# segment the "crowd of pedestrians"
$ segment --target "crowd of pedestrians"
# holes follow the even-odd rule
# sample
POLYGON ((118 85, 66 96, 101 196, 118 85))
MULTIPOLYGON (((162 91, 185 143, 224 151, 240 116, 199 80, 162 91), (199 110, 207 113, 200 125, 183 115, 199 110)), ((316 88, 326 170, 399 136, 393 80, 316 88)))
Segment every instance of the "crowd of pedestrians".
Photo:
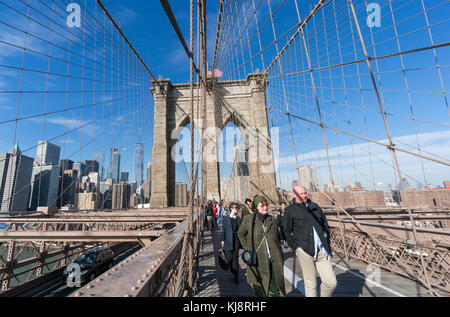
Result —
POLYGON ((239 264, 240 258, 246 265, 246 278, 253 291, 255 297, 282 297, 286 296, 284 277, 284 264, 285 254, 283 249, 290 249, 294 252, 301 266, 305 287, 305 293, 307 297, 317 297, 316 272, 321 277, 320 296, 325 297, 330 297, 337 285, 336 277, 331 261, 332 252, 330 244, 330 230, 325 215, 319 205, 309 199, 306 189, 297 185, 293 190, 294 199, 289 202, 283 202, 275 217, 269 213, 269 201, 263 195, 256 195, 251 199, 246 199, 242 206, 237 202, 228 203, 224 202, 208 201, 205 207, 205 228, 212 231, 217 230, 221 232, 221 247, 225 254, 227 262, 235 284, 239 283, 239 264))

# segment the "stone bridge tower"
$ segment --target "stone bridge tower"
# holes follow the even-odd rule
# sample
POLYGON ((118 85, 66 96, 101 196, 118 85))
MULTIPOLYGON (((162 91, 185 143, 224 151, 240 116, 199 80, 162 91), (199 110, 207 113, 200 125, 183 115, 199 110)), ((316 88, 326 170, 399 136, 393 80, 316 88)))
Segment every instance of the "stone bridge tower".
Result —
MULTIPOLYGON (((214 86, 212 80, 208 78, 207 106, 205 138, 206 144, 203 162, 207 169, 207 199, 214 199, 218 202, 221 198, 219 162, 217 146, 220 133, 229 122, 233 122, 240 130, 245 139, 248 148, 251 198, 256 194, 263 194, 273 203, 279 202, 276 190, 276 182, 271 143, 269 132, 265 98, 266 80, 265 76, 260 74, 250 74, 246 80, 232 81, 215 81, 214 86)), ((182 129, 189 123, 190 95, 190 84, 173 84, 166 78, 153 83, 152 91, 154 98, 154 142, 152 154, 152 166, 151 207, 160 207, 173 206, 175 202, 175 163, 171 155, 182 129)), ((197 89, 195 89, 194 100, 194 126, 200 134, 202 122, 201 118, 202 112, 197 102, 197 89)))

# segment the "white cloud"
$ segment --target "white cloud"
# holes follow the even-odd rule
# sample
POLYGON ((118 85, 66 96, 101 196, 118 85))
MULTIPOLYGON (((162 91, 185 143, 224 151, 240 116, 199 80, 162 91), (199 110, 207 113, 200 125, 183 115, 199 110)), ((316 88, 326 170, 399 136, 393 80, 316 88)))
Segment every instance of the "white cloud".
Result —
MULTIPOLYGON (((75 134, 81 132, 82 134, 92 138, 99 134, 101 132, 101 128, 93 123, 89 123, 93 120, 86 120, 74 119, 62 117, 46 117, 45 122, 47 124, 51 124, 60 126, 65 127, 67 131, 75 130, 68 134, 75 134)), ((43 118, 33 118, 29 120, 37 123, 44 124, 43 118)))
POLYGON ((115 10, 114 18, 117 22, 119 26, 123 26, 130 23, 131 22, 139 17, 139 14, 134 11, 128 7, 126 6, 121 5, 115 10))

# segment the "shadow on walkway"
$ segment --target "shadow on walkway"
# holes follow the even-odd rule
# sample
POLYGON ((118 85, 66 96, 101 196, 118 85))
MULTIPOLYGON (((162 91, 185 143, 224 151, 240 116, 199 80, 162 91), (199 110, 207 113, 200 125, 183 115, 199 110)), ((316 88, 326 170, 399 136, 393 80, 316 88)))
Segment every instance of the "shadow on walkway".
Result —
POLYGON ((200 267, 199 290, 196 297, 253 297, 253 293, 251 288, 247 282, 245 274, 245 266, 240 259, 240 267, 238 277, 239 284, 235 284, 233 274, 229 271, 225 271, 219 266, 217 256, 220 249, 220 231, 216 230, 211 231, 204 231, 203 250, 201 250, 200 259, 200 267))

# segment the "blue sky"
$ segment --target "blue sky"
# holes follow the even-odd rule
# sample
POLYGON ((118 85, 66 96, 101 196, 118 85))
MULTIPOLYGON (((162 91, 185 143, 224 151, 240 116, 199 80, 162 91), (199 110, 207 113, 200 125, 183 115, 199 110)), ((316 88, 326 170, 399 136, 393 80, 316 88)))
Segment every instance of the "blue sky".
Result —
MULTIPOLYGON (((27 26, 28 7, 21 1, 8 2, 9 7, 0 4, 0 152, 10 151, 15 138, 28 156, 35 157, 37 141, 45 139, 61 146, 61 156, 75 161, 92 159, 92 153, 104 152, 107 165, 110 147, 119 148, 122 153, 122 170, 133 172, 134 144, 139 140, 144 143, 145 162, 151 161, 153 138, 153 111, 150 78, 95 3, 91 0, 75 0, 87 13, 80 29, 69 29, 65 24, 65 5, 70 1, 58 1, 53 13, 53 0, 33 1, 27 26), (33 36, 24 36, 26 27, 33 36), (66 95, 66 86, 73 92, 66 95), (23 54, 25 39, 27 51, 23 54), (67 59, 71 64, 68 72, 67 59)), ((404 73, 399 55, 371 62, 394 143, 416 153, 419 143, 424 155, 434 155, 449 161, 449 116, 443 93, 448 91, 450 56, 450 48, 446 47, 403 55, 404 73), (412 121, 411 108, 415 117, 422 121, 412 121), (406 93, 406 80, 411 93, 406 93)), ((403 1, 373 1, 381 6, 381 27, 370 29, 364 22, 367 16, 366 1, 354 0, 355 6, 369 55, 380 56, 401 51, 431 46, 431 39, 427 27, 426 16, 434 44, 448 43, 450 4, 445 1, 424 0, 425 16, 421 0, 403 1), (395 29, 399 36, 399 45, 396 40, 395 29)), ((313 72, 324 124, 385 143, 386 133, 366 63, 360 63, 313 72)), ((188 60, 158 0, 103 0, 104 4, 155 76, 169 78, 175 83, 188 82, 188 60)), ((224 30, 231 31, 224 39, 217 66, 224 71, 224 79, 243 79, 251 71, 264 69, 277 55, 269 11, 274 12, 274 26, 277 39, 299 21, 294 0, 255 0, 259 28, 266 21, 260 33, 261 45, 268 48, 250 61, 250 56, 260 50, 255 19, 248 14, 246 23, 233 23, 243 21, 243 8, 233 8, 233 17, 224 16, 224 30), (248 25, 247 29, 237 29, 238 25, 248 25), (235 34, 243 34, 240 41, 235 34)), ((294 167, 296 160, 287 117, 277 111, 286 111, 286 104, 293 115, 319 121, 310 75, 307 70, 307 59, 300 34, 279 60, 284 74, 297 73, 285 77, 283 90, 279 64, 275 64, 268 73, 267 103, 276 110, 268 112, 270 125, 280 128, 279 166, 278 183, 286 189, 296 177, 294 167)), ((313 68, 364 59, 360 42, 346 1, 332 1, 309 22, 304 32, 313 68)), ((334 181, 340 184, 359 181, 369 188, 376 182, 396 184, 391 154, 385 148, 326 129, 334 181)), ((330 182, 321 128, 292 117, 298 164, 315 164, 318 170, 320 184, 330 182)), ((398 158, 402 171, 412 184, 418 182, 436 185, 450 178, 449 167, 399 153, 398 158)), ((208 2, 208 56, 210 67, 212 63, 219 0, 208 2)), ((171 0, 171 5, 187 42, 189 33, 189 1, 171 0)), ((299 15, 304 18, 317 1, 300 1, 299 15)), ((183 164, 177 164, 177 180, 186 181, 186 175, 183 164)), ((282 47, 297 28, 293 29, 278 41, 278 50, 282 47)), ((222 166, 225 175, 231 170, 229 164, 222 166)), ((245 8, 252 8, 251 1, 245 0, 245 8)))

